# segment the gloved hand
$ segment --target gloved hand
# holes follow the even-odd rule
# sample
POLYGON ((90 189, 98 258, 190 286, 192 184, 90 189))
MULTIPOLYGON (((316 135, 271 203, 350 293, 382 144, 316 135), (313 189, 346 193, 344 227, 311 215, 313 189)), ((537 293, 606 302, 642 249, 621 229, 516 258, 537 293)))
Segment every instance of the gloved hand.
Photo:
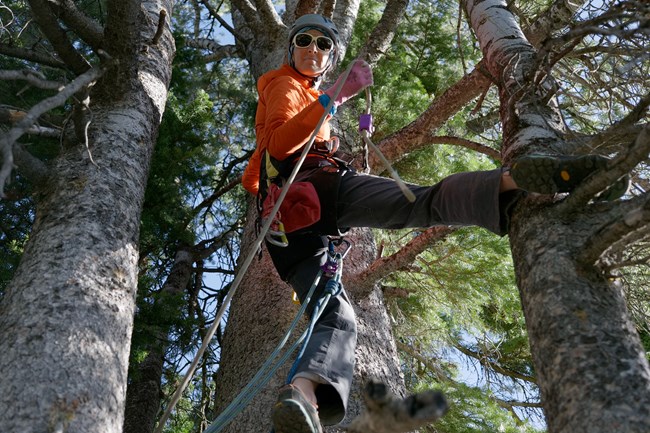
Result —
POLYGON ((332 87, 323 92, 331 98, 333 98, 335 92, 343 79, 346 79, 334 101, 334 105, 339 106, 349 99, 357 95, 360 91, 373 84, 373 78, 372 71, 368 63, 360 59, 356 59, 346 78, 345 73, 339 77, 332 87))

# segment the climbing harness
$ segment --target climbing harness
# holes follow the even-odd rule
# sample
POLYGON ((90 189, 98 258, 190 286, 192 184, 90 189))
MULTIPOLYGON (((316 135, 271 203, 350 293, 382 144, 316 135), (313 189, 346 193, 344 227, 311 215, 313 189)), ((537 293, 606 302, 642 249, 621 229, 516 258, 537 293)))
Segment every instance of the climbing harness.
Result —
MULTIPOLYGON (((264 240, 277 241, 281 246, 287 242, 282 222, 277 218, 278 212, 290 188, 313 146, 318 132, 321 128, 350 72, 355 62, 351 62, 334 90, 333 94, 313 132, 281 189, 276 201, 268 215, 262 222, 259 233, 234 280, 219 309, 211 326, 206 333, 183 379, 171 398, 153 433, 162 433, 165 424, 189 383, 201 359, 220 324, 223 316, 264 240)), ((312 315, 312 324, 274 365, 273 360, 287 341, 288 334, 282 341, 250 383, 224 411, 206 431, 206 433, 216 433, 232 420, 268 382, 275 372, 306 337, 320 316, 319 312, 317 316, 312 315)), ((372 132, 372 118, 370 114, 370 91, 366 87, 367 109, 362 121, 365 128, 361 130, 364 143, 373 149, 405 195, 411 202, 415 200, 413 193, 409 190, 389 163, 369 137, 372 132)), ((290 328, 291 332, 304 312, 324 271, 321 268, 302 306, 290 328)), ((341 288, 340 278, 342 266, 338 262, 337 256, 337 271, 328 283, 332 281, 330 290, 325 289, 325 296, 328 300, 337 293, 333 288, 341 288)), ((325 300, 320 307, 314 309, 321 312, 326 304, 325 300)))
POLYGON ((330 298, 338 295, 343 289, 341 281, 343 260, 351 246, 350 242, 342 238, 329 238, 328 254, 326 263, 322 265, 313 282, 304 301, 281 341, 252 379, 205 431, 205 433, 217 433, 227 426, 268 383, 277 371, 301 343, 303 343, 287 377, 287 383, 291 382, 304 353, 316 323, 322 314, 330 298), (310 303, 322 276, 329 278, 325 286, 323 293, 315 305, 307 328, 295 342, 278 358, 282 349, 295 329, 310 303), (343 244, 343 251, 339 252, 335 248, 343 244))

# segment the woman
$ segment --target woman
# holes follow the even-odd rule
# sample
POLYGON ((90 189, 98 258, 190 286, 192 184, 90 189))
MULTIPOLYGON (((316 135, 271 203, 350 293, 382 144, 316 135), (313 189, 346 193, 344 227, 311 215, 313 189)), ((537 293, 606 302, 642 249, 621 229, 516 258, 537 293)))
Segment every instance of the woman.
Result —
MULTIPOLYGON (((596 168, 602 168, 607 159, 597 156, 573 157, 532 156, 521 160, 509 170, 496 170, 455 174, 432 186, 408 185, 417 198, 414 203, 409 202, 393 180, 354 172, 336 158, 337 141, 330 136, 329 122, 338 106, 372 84, 372 73, 367 63, 356 59, 348 75, 343 74, 333 86, 323 92, 319 88, 323 75, 337 64, 340 43, 337 28, 329 19, 319 15, 305 15, 297 19, 290 31, 287 63, 261 77, 258 82, 259 101, 256 116, 257 147, 243 176, 243 186, 262 200, 287 177, 322 117, 326 117, 316 136, 315 142, 295 181, 313 185, 321 215, 296 225, 299 229, 287 234, 288 246, 280 246, 267 242, 267 247, 280 276, 290 283, 302 301, 326 258, 328 242, 326 235, 337 235, 351 227, 400 228, 440 225, 478 225, 500 235, 507 233, 508 211, 521 194, 517 182, 536 192, 548 193, 569 191, 596 168), (333 109, 325 115, 325 109, 334 97, 333 109), (557 174, 561 172, 572 174, 568 180, 557 174)), ((291 383, 281 389, 273 415, 275 433, 322 433, 321 421, 327 425, 336 424, 343 419, 352 380, 356 334, 355 316, 347 295, 343 292, 330 300, 314 331, 291 383)), ((320 291, 326 282, 321 280, 320 291)))

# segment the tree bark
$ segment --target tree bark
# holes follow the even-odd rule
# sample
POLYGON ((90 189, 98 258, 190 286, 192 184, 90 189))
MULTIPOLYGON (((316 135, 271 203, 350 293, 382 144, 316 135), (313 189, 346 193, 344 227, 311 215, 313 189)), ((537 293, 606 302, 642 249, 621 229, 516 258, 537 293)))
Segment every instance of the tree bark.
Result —
MULTIPOLYGON (((113 52, 110 46, 105 49, 122 63, 106 73, 110 78, 99 83, 91 98, 93 121, 88 131, 89 147, 83 142, 72 140, 52 165, 48 183, 38 191, 35 223, 20 264, 0 304, 0 366, 3 372, 0 378, 0 424, 5 432, 43 432, 48 431, 117 433, 122 431, 129 348, 135 302, 140 216, 149 162, 165 102, 174 51, 173 41, 168 27, 157 45, 149 43, 155 31, 159 10, 166 10, 171 16, 171 1, 145 1, 137 3, 137 31, 128 51, 113 52), (128 84, 125 91, 108 99, 95 96, 112 94, 111 89, 101 89, 117 75, 128 84)), ((109 17, 109 21, 118 24, 119 17, 109 17)))
MULTIPOLYGON (((587 241, 616 219, 620 220, 620 202, 606 207, 583 203, 579 206, 571 206, 571 197, 562 205, 539 198, 531 198, 520 204, 514 215, 510 238, 518 283, 549 432, 607 432, 638 433, 650 431, 650 369, 638 336, 628 313, 621 285, 592 262, 580 262, 578 258, 587 241)), ((504 139, 503 153, 506 160, 514 155, 539 150, 552 153, 563 150, 563 131, 556 108, 541 102, 545 88, 529 84, 535 69, 536 54, 502 1, 467 1, 468 14, 481 45, 487 65, 499 88, 504 139)))

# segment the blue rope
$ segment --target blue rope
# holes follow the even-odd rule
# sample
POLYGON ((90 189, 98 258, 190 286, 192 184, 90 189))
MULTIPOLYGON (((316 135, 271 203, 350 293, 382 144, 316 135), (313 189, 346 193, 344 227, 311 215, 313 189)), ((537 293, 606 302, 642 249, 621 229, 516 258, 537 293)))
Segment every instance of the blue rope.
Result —
POLYGON ((324 310, 332 296, 336 296, 341 292, 343 287, 340 281, 340 274, 338 271, 334 277, 329 280, 326 284, 323 295, 319 300, 315 307, 308 327, 306 331, 306 336, 299 352, 289 372, 286 383, 290 384, 297 370, 299 364, 303 356, 312 334, 313 330, 318 319, 324 310))
POLYGON ((334 254, 334 245, 330 243, 329 250, 331 259, 319 271, 307 295, 284 337, 252 379, 229 405, 207 428, 204 433, 218 433, 229 424, 268 383, 277 371, 287 360, 297 347, 302 343, 297 357, 292 366, 287 380, 289 384, 295 373, 299 363, 304 353, 316 323, 325 309, 330 298, 341 293, 343 287, 340 281, 342 276, 342 260, 344 256, 338 253, 334 254), (335 272, 325 286, 322 296, 318 299, 310 320, 308 327, 301 335, 274 364, 275 359, 283 348, 309 304, 323 274, 330 274, 331 270, 335 272))
POLYGON ((305 312, 319 282, 323 272, 319 271, 304 301, 289 327, 283 338, 256 374, 235 398, 213 422, 205 431, 205 433, 215 433, 219 432, 236 416, 237 416, 256 394, 264 387, 290 355, 298 346, 306 336, 306 330, 301 336, 286 352, 275 364, 272 364, 288 340, 291 334, 295 329, 302 316, 305 312))

